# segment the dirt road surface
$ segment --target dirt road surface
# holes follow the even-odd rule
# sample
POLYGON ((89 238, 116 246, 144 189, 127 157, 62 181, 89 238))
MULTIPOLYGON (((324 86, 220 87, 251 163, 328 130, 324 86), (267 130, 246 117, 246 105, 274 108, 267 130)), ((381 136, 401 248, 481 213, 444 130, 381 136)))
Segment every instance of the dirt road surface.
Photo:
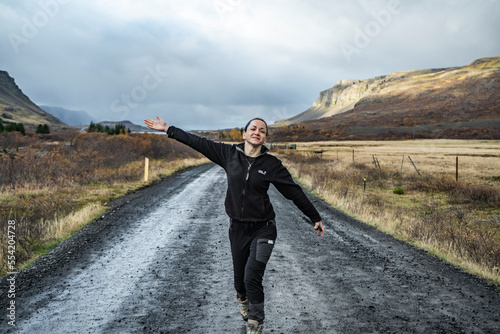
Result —
MULTIPOLYGON (((38 261, 32 267, 17 274, 15 283, 16 327, 8 326, 7 315, 6 276, 2 280, 0 333, 244 333, 244 324, 239 315, 232 283, 232 269, 227 232, 229 223, 223 209, 226 181, 224 171, 211 163, 181 172, 155 185, 136 192, 111 203, 112 208, 104 217, 93 222, 38 261)), ((317 237, 298 209, 272 188, 270 193, 277 215, 278 237, 264 280, 266 295, 266 312, 265 333, 500 333, 500 294, 491 286, 431 256, 340 213, 317 199, 312 199, 323 217, 327 230, 323 238, 317 237)))

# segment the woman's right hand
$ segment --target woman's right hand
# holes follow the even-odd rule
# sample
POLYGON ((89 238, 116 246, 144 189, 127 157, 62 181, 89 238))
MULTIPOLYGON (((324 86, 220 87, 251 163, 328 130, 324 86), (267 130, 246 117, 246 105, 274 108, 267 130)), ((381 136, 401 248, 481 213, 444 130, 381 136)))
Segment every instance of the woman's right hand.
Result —
POLYGON ((163 119, 158 116, 157 117, 158 120, 149 119, 149 118, 144 120, 145 123, 147 127, 152 129, 154 130, 167 132, 167 131, 169 127, 163 119))

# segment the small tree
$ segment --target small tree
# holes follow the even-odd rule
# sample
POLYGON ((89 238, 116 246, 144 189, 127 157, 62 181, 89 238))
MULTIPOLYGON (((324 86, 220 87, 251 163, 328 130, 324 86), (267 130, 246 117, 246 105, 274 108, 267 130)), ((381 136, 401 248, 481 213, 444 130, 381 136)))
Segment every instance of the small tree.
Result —
POLYGON ((35 132, 38 134, 49 134, 50 132, 49 126, 47 124, 41 125, 43 124, 39 124, 37 127, 35 132))
POLYGON ((91 121, 89 126, 87 130, 89 133, 92 132, 96 132, 96 124, 92 121, 91 121))
POLYGON ((96 124, 91 121, 87 131, 90 133, 91 132, 106 133, 110 135, 115 135, 122 134, 131 133, 131 129, 127 129, 125 125, 121 123, 115 125, 114 127, 104 126, 101 124, 96 124))
POLYGON ((21 133, 21 134, 25 135, 25 131, 24 127, 22 123, 9 123, 5 129, 4 131, 7 132, 16 132, 16 131, 21 133))
POLYGON ((230 131, 230 138, 234 141, 240 141, 242 140, 242 136, 241 132, 237 129, 235 128, 230 131))

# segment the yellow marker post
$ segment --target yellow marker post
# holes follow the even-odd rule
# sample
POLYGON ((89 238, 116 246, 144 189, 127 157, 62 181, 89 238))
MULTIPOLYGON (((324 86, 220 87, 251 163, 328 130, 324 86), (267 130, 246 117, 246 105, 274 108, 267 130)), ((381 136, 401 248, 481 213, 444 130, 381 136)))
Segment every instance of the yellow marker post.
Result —
POLYGON ((149 160, 146 156, 145 161, 144 178, 144 182, 148 182, 149 166, 149 160))

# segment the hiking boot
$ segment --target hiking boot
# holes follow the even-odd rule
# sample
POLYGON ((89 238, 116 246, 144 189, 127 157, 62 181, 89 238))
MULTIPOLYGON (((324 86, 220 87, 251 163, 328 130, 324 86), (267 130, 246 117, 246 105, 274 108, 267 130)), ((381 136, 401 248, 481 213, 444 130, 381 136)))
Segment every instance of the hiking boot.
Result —
POLYGON ((263 324, 259 324, 259 322, 255 320, 248 320, 246 327, 246 333, 249 334, 261 334, 263 330, 263 324))
POLYGON ((240 304, 240 312, 242 317, 244 321, 247 321, 248 319, 248 298, 247 298, 244 300, 240 299, 237 294, 236 297, 238 301, 240 304))

